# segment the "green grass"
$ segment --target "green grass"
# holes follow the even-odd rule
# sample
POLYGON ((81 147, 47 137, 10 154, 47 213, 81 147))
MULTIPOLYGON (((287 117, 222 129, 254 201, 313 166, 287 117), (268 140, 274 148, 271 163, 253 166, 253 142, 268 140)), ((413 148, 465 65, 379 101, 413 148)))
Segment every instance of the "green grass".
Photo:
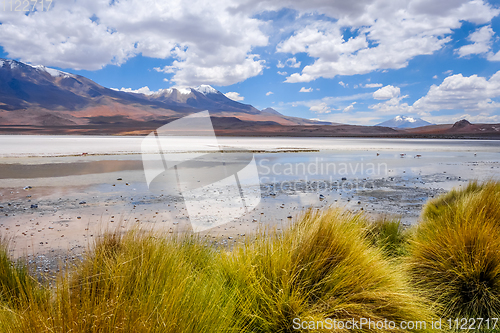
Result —
POLYGON ((408 241, 411 230, 404 229, 399 219, 392 219, 382 218, 367 224, 367 236, 373 245, 381 249, 387 258, 399 258, 408 254, 408 241))
POLYGON ((461 318, 491 318, 500 316, 500 183, 490 182, 479 184, 474 182, 462 190, 455 190, 431 201, 423 208, 422 220, 413 237, 409 258, 410 272, 416 285, 425 292, 442 317, 461 318))

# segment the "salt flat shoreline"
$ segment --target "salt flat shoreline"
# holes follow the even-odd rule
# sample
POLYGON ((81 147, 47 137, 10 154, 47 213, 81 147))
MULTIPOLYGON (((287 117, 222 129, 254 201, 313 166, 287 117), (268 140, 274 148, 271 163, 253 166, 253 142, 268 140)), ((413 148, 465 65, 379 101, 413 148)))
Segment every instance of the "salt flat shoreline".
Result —
MULTIPOLYGON (((305 209, 334 206, 356 212, 363 211, 369 217, 392 216, 400 219, 406 224, 418 223, 421 206, 429 199, 456 187, 464 186, 471 180, 499 179, 500 175, 500 146, 497 141, 449 140, 336 139, 294 138, 287 140, 271 140, 239 138, 222 138, 218 140, 222 149, 245 151, 252 150, 260 168, 262 200, 259 206, 241 219, 198 234, 215 244, 225 246, 244 241, 246 237, 263 228, 283 228, 305 209), (283 171, 287 164, 310 166, 319 163, 352 163, 350 174, 285 175, 283 171), (358 164, 385 163, 387 169, 383 174, 368 175, 358 169, 358 164), (263 174, 266 168, 275 173, 263 174), (294 186, 280 186, 288 182, 294 186)), ((15 141, 17 147, 8 147, 8 140, 0 135, 0 234, 11 239, 11 258, 26 258, 35 264, 40 272, 55 270, 60 261, 79 259, 97 236, 106 230, 128 230, 137 226, 170 234, 192 232, 182 197, 170 194, 150 193, 145 182, 139 146, 132 153, 121 151, 123 143, 120 139, 117 146, 103 145, 99 137, 88 140, 64 141, 66 146, 60 146, 60 138, 44 137, 52 143, 44 147, 44 141, 37 137, 15 141), (98 147, 103 154, 84 148, 98 147), (76 152, 70 156, 60 156, 65 152, 76 152), (91 147, 78 144, 92 142, 91 147)))
MULTIPOLYGON (((496 151, 500 146, 500 142, 496 140, 433 139, 407 139, 373 138, 276 138, 217 137, 219 148, 228 152, 274 152, 331 151, 396 151, 400 150, 413 151, 496 151)), ((124 136, 73 136, 69 135, 49 136, 25 135, 21 136, 9 135, 0 135, 0 157, 46 157, 91 155, 95 156, 108 155, 126 155, 141 154, 141 144, 144 137, 124 136)), ((166 152, 213 152, 214 149, 203 142, 203 137, 176 137, 167 148, 163 147, 166 152)), ((155 150, 145 147, 148 153, 155 150)))

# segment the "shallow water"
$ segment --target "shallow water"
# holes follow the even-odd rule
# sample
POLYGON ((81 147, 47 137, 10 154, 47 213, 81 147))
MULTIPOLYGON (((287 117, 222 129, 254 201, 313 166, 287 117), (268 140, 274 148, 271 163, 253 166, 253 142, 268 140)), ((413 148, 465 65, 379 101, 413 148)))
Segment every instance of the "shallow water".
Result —
MULTIPOLYGON (((225 150, 233 151, 221 155, 212 153, 199 156, 194 162, 179 166, 177 179, 194 179, 190 185, 214 183, 227 172, 233 174, 244 167, 254 156, 259 177, 238 180, 245 183, 242 189, 252 193, 261 192, 261 203, 234 221, 209 230, 205 235, 228 243, 228 234, 235 241, 263 226, 279 226, 306 208, 336 206, 355 211, 364 210, 370 217, 386 214, 399 216, 404 223, 416 223, 422 206, 427 199, 454 187, 465 186, 469 180, 500 179, 500 141, 483 140, 354 139, 324 138, 235 138, 221 137, 218 144, 225 150), (241 154, 243 150, 256 152, 241 154)), ((43 253, 57 249, 83 249, 97 231, 121 221, 152 225, 167 232, 182 232, 190 230, 189 214, 175 177, 160 176, 149 188, 146 181, 141 153, 142 137, 32 136, 0 136, 0 234, 12 236, 17 255, 24 252, 43 253)), ((209 201, 223 203, 216 210, 221 214, 235 212, 234 198, 242 193, 218 188, 200 192, 202 198, 200 212, 202 218, 216 219, 209 201)), ((198 136, 179 140, 179 145, 170 147, 168 151, 179 152, 194 149, 203 151, 213 149, 210 145, 205 146, 198 136)), ((184 158, 191 155, 183 153, 175 158, 184 158)))

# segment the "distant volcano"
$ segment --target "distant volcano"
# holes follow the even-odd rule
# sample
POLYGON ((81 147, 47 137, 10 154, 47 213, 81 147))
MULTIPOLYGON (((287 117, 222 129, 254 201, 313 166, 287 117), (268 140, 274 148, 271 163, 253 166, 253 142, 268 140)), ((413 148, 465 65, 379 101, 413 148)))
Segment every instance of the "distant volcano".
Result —
POLYGON ((418 118, 411 117, 399 115, 394 118, 390 120, 378 124, 375 126, 381 126, 393 128, 414 128, 424 126, 432 125, 433 124, 418 118))

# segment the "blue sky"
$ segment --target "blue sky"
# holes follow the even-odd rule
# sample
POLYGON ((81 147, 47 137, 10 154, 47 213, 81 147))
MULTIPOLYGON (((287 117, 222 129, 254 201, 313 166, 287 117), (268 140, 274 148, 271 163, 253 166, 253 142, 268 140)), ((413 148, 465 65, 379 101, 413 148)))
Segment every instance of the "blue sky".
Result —
POLYGON ((473 122, 500 122, 500 71, 500 33, 500 2, 476 0, 362 0, 349 2, 340 0, 252 0, 175 1, 145 0, 114 1, 88 0, 58 0, 48 10, 37 5, 36 11, 18 12, 0 9, 0 57, 9 58, 60 69, 85 76, 106 87, 136 90, 146 93, 175 86, 182 87, 209 84, 232 98, 259 108, 272 107, 286 115, 353 124, 373 125, 401 114, 415 116, 434 123, 451 123, 465 117, 473 122))

